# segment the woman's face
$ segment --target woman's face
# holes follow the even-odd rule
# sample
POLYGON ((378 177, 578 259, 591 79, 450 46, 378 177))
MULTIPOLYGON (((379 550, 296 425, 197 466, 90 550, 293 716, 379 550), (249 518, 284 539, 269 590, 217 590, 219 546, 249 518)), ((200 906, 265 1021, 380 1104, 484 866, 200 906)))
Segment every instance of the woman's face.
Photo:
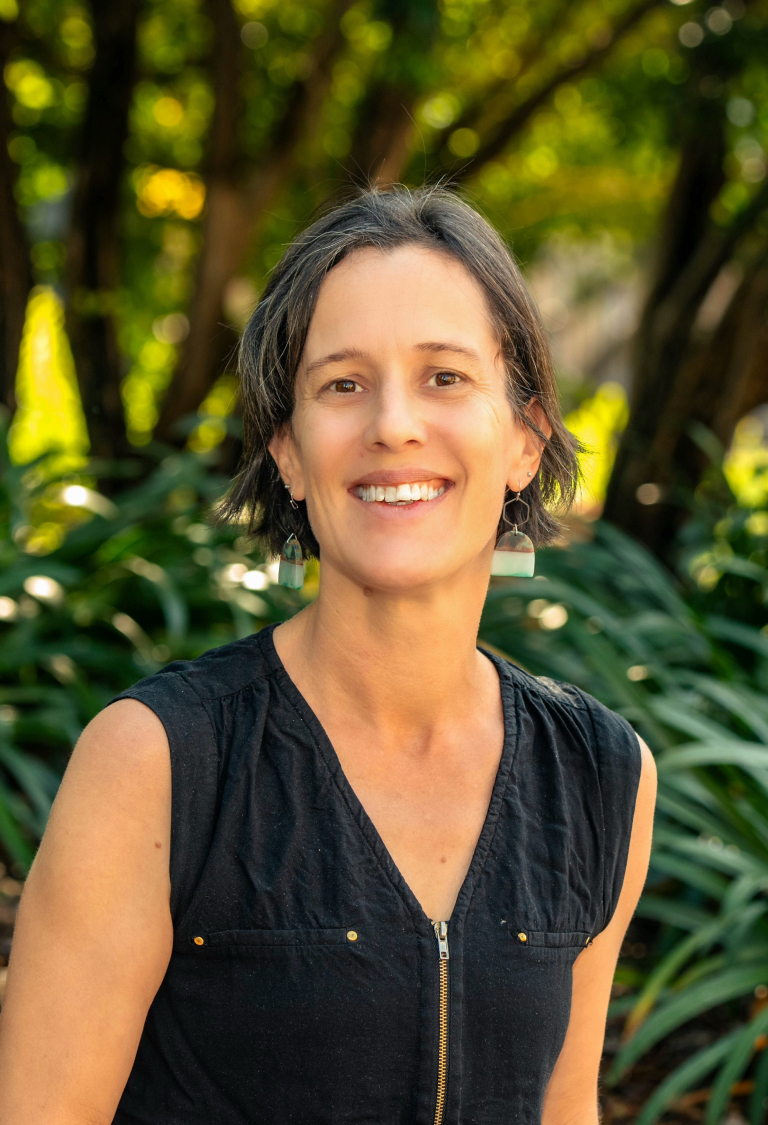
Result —
POLYGON ((279 433, 270 448, 295 499, 306 499, 310 522, 321 549, 323 568, 334 567, 361 585, 381 590, 402 591, 441 582, 465 570, 487 577, 506 486, 524 488, 538 467, 539 444, 515 418, 506 393, 504 367, 484 293, 464 267, 447 254, 408 245, 388 254, 371 248, 351 254, 329 273, 322 285, 297 375, 292 426, 279 433))

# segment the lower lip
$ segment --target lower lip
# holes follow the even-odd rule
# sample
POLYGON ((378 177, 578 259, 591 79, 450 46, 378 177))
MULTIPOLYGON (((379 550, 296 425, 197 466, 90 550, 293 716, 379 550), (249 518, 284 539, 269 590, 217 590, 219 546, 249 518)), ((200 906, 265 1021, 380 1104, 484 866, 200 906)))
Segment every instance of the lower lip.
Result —
POLYGON ((384 502, 368 501, 363 501, 352 489, 349 493, 357 503, 379 518, 386 519, 402 519, 417 518, 420 513, 426 514, 436 508, 449 494, 453 486, 452 482, 446 482, 446 487, 442 494, 430 500, 424 501, 414 501, 409 504, 389 504, 384 502))

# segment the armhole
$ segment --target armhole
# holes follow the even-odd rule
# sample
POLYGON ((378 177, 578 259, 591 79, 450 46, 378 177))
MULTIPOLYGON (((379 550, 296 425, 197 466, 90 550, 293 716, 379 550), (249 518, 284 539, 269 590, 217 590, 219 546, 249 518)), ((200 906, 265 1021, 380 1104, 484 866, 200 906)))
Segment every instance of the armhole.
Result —
POLYGON ((602 895, 602 914, 595 932, 600 932, 608 926, 618 905, 624 882, 642 766, 642 754, 637 734, 625 719, 590 697, 589 708, 595 737, 603 816, 602 895))
POLYGON ((212 724, 202 701, 183 675, 176 672, 161 672, 138 683, 111 700, 134 699, 149 707, 163 724, 169 743, 172 781, 170 868, 171 890, 170 908, 174 926, 180 921, 194 893, 211 844, 215 822, 218 780, 218 753, 212 724))

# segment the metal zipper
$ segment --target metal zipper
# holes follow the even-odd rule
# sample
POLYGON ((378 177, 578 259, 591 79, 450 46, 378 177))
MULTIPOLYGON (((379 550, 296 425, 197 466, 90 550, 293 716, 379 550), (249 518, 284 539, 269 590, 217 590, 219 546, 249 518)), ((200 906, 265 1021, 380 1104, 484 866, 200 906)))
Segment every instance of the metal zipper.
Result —
POLYGON ((439 962, 439 1023, 438 1068, 435 1110, 433 1125, 441 1125, 444 1113, 447 1081, 448 1049, 448 969, 449 953, 447 929, 449 925, 444 921, 432 923, 438 944, 439 962))

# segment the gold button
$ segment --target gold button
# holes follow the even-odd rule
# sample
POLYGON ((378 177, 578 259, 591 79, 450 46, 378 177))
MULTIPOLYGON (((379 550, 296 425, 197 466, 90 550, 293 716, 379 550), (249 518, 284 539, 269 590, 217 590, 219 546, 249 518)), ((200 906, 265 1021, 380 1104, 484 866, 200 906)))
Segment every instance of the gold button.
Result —
POLYGON ((527 935, 523 932, 519 932, 517 935, 519 940, 522 942, 526 942, 527 940, 527 935))
POLYGON ((198 946, 200 946, 204 945, 204 938, 200 936, 197 936, 193 938, 194 943, 198 946))
POLYGON ((358 935, 356 931, 350 930, 346 935, 349 941, 355 941, 358 939, 358 935))

